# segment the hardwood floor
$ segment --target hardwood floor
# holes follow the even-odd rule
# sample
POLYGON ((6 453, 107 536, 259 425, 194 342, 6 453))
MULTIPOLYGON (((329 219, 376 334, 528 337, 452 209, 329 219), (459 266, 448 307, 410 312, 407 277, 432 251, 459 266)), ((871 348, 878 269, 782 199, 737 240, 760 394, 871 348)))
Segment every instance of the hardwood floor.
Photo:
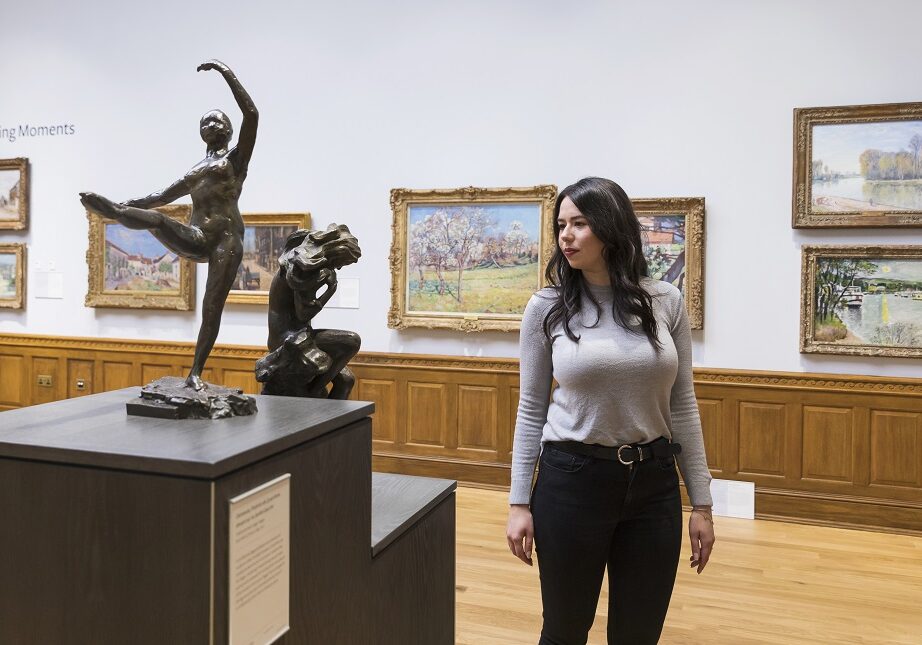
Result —
MULTIPOLYGON (((700 576, 681 565, 661 644, 747 645, 752 644, 803 645, 845 643, 922 645, 922 537, 877 533, 774 522, 716 518, 717 543, 712 561, 700 576)), ((505 542, 506 492, 460 487, 457 492, 457 645, 534 645, 539 638, 541 609, 537 566, 530 569, 512 556, 505 542)), ((589 643, 604 645, 608 594, 606 579, 589 643)), ((687 562, 690 552, 686 541, 680 561, 687 562)))

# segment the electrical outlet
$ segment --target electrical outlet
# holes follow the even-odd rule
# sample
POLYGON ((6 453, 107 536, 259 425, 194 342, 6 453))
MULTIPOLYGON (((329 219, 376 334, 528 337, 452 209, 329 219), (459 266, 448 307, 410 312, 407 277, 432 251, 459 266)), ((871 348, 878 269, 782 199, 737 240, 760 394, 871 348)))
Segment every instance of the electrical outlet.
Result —
POLYGON ((37 385, 44 387, 53 387, 53 380, 51 375, 43 375, 39 374, 37 377, 37 385))

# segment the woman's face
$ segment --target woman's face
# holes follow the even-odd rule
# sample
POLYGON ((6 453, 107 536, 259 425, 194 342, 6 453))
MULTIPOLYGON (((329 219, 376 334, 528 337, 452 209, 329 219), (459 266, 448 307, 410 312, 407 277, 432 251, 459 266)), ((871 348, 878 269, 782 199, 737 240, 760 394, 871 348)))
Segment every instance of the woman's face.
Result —
POLYGON ((572 268, 586 273, 607 276, 607 268, 603 255, 604 243, 592 232, 587 220, 569 197, 565 197, 561 203, 557 223, 559 228, 558 239, 558 246, 567 259, 572 268))

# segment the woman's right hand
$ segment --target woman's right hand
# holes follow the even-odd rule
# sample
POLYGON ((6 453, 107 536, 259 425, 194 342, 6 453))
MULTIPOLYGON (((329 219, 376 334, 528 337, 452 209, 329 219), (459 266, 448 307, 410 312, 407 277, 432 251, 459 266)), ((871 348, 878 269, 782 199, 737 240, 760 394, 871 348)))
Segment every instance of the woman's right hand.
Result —
POLYGON ((526 564, 532 567, 532 551, 534 535, 533 517, 527 504, 512 504, 510 508, 507 525, 507 539, 511 552, 526 564))

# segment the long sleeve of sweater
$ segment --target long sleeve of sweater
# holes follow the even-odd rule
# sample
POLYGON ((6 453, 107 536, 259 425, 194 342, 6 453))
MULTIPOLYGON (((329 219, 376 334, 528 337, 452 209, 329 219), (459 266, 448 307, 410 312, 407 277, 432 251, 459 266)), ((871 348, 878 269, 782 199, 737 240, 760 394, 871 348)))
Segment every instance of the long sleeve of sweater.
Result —
POLYGON ((549 407, 553 368, 550 342, 543 334, 543 320, 550 302, 539 293, 532 296, 526 307, 523 317, 520 336, 520 391, 514 438, 510 498, 510 504, 529 504, 533 473, 541 447, 541 441, 549 407))

